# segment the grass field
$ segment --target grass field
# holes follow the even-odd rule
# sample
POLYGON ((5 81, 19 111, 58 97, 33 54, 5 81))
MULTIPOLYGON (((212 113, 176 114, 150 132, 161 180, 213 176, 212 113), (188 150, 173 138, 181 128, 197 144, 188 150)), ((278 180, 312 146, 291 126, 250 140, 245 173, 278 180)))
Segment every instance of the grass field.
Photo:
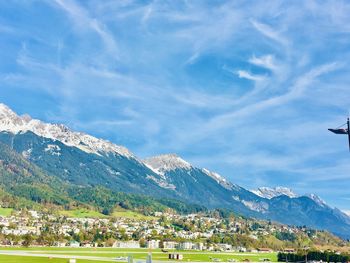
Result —
MULTIPOLYGON (((47 262, 54 263, 67 263, 68 261, 68 259, 51 258, 41 257, 36 257, 18 256, 14 256, 0 255, 0 262, 9 263, 49 263, 47 262)), ((77 263, 93 263, 95 262, 106 263, 111 261, 95 261, 89 260, 79 259, 78 258, 77 263)))
MULTIPOLYGON (((77 209, 73 210, 63 210, 59 211, 59 214, 67 217, 78 218, 107 218, 111 216, 109 216, 103 215, 103 214, 97 211, 90 210, 86 209, 77 209)), ((157 219, 156 217, 148 216, 143 215, 143 214, 128 210, 119 209, 119 210, 113 212, 112 217, 128 218, 132 219, 143 220, 152 220, 157 219)), ((0 211, 0 216, 1 214, 1 209, 0 211)))
MULTIPOLYGON (((103 248, 41 248, 35 247, 37 248, 0 248, 0 250, 12 250, 25 251, 34 255, 37 254, 49 254, 54 257, 55 255, 58 256, 67 255, 71 256, 96 257, 108 260, 114 259, 117 257, 126 257, 131 254, 135 260, 145 260, 149 251, 146 249, 125 249, 103 248)), ((183 262, 189 261, 194 262, 215 262, 213 261, 228 262, 233 260, 238 261, 248 260, 255 262, 260 262, 264 259, 268 259, 273 262, 277 261, 277 253, 244 253, 222 252, 191 251, 175 251, 181 254, 184 256, 183 262)), ((152 251, 152 258, 155 260, 164 261, 168 261, 168 253, 165 253, 158 249, 152 251)), ((48 261, 22 261, 25 262, 50 262, 48 261)), ((86 262, 79 259, 76 263, 86 262)), ((50 261, 51 262, 66 262, 68 261, 50 261)), ((17 262, 16 260, 11 262, 17 262)), ((0 257, 0 262, 2 262, 0 257)))
POLYGON ((107 218, 107 216, 100 213, 96 211, 85 209, 76 209, 74 210, 63 210, 59 211, 59 214, 67 217, 80 218, 107 218))
MULTIPOLYGON (((147 216, 137 212, 120 208, 119 208, 111 214, 113 215, 108 216, 101 213, 97 211, 91 210, 84 208, 79 209, 67 210, 62 210, 58 211, 58 214, 64 216, 74 218, 108 218, 113 217, 126 218, 140 220, 154 220, 159 218, 152 216, 147 216)), ((12 208, 1 208, 0 206, 0 216, 10 216, 13 210, 12 208)))
POLYGON ((1 208, 0 206, 0 216, 10 216, 13 210, 12 208, 1 208))
POLYGON ((144 214, 139 213, 129 210, 118 210, 114 212, 113 212, 112 216, 116 217, 127 218, 142 220, 152 220, 157 219, 156 217, 148 216, 142 215, 144 214))

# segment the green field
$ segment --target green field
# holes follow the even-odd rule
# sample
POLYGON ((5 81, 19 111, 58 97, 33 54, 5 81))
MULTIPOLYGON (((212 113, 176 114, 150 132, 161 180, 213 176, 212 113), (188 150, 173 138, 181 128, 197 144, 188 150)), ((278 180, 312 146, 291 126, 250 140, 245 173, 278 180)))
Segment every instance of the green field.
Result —
MULTIPOLYGON (((149 250, 147 249, 125 249, 103 248, 55 248, 37 247, 35 248, 0 248, 0 250, 11 250, 24 251, 31 254, 47 254, 53 257, 65 255, 74 256, 93 257, 97 257, 103 260, 112 260, 118 257, 126 257, 131 254, 135 260, 145 260, 149 250)), ((223 252, 192 251, 177 251, 175 252, 183 255, 183 261, 202 262, 212 262, 216 261, 223 262, 228 262, 233 260, 238 261, 242 261, 247 260, 255 262, 260 262, 264 259, 268 259, 273 262, 277 261, 277 253, 245 253, 223 252)), ((168 253, 164 253, 159 249, 151 251, 153 260, 168 261, 168 253)), ((77 262, 86 262, 78 258, 77 262)), ((49 262, 47 261, 37 261, 40 262, 49 262)), ((33 261, 24 261, 27 262, 35 262, 33 261)), ((64 262, 66 261, 56 261, 58 262, 64 262)), ((49 261, 52 262, 57 262, 55 261, 49 261)))
MULTIPOLYGON (((97 211, 86 209, 76 209, 72 210, 63 210, 59 211, 59 214, 63 216, 75 218, 106 218, 111 217, 106 215, 105 215, 97 211)), ((153 220, 158 218, 151 216, 146 216, 140 213, 129 210, 125 210, 121 209, 120 210, 114 211, 111 216, 114 217, 127 218, 141 220, 153 220)), ((0 214, 1 216, 1 212, 0 210, 0 214)))
POLYGON ((80 218, 107 218, 107 216, 100 213, 96 211, 85 209, 76 209, 74 210, 63 210, 59 211, 59 214, 67 217, 80 218))
POLYGON ((13 210, 12 208, 1 208, 0 206, 0 216, 10 216, 13 210))
MULTIPOLYGON (((0 262, 13 263, 49 263, 47 262, 54 263, 67 263, 68 261, 68 259, 51 258, 39 257, 16 256, 14 256, 0 255, 0 262)), ((77 263, 92 263, 97 262, 104 263, 111 262, 109 261, 94 261, 88 260, 81 259, 77 260, 77 263)))
POLYGON ((135 212, 130 210, 119 210, 114 212, 113 212, 112 216, 116 217, 125 218, 135 219, 142 220, 153 220, 158 218, 156 217, 150 216, 146 216, 140 213, 135 212))

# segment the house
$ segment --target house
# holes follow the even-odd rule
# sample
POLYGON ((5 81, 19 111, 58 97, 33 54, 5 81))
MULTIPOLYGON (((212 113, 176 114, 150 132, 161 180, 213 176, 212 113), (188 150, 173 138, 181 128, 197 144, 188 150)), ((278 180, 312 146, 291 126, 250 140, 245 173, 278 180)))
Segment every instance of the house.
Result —
POLYGON ((66 246, 66 242, 58 242, 58 241, 54 243, 54 246, 57 247, 65 247, 66 246))
POLYGON ((193 247, 193 249, 198 250, 204 250, 204 244, 201 242, 197 243, 195 243, 193 247))
POLYGON ((293 248, 286 248, 282 251, 285 253, 295 253, 295 249, 293 248))
POLYGON ((40 230, 36 229, 38 228, 33 227, 19 226, 18 229, 9 229, 6 227, 3 228, 2 233, 5 235, 9 235, 11 234, 17 236, 22 236, 27 234, 40 235, 40 230))
POLYGON ((232 249, 232 245, 228 244, 220 243, 222 244, 217 244, 217 246, 220 250, 225 251, 233 250, 232 249))
POLYGON ((155 212, 154 215, 156 217, 160 217, 164 214, 161 212, 155 212))
POLYGON ((237 250, 240 252, 247 252, 247 248, 243 247, 237 247, 237 250))
POLYGON ((183 256, 182 254, 174 253, 170 253, 168 257, 170 260, 183 260, 183 256))
POLYGON ((93 244, 87 241, 83 242, 82 242, 81 246, 86 248, 90 248, 93 247, 93 244))
POLYGON ((135 241, 131 240, 133 241, 115 241, 112 246, 114 248, 140 248, 140 244, 139 241, 135 241))
POLYGON ((34 218, 38 219, 39 217, 39 216, 38 212, 33 210, 29 210, 28 213, 34 218))
POLYGON ((163 248, 166 249, 173 249, 177 248, 178 244, 178 242, 170 241, 164 241, 163 244, 163 248))
POLYGON ((80 247, 80 243, 74 240, 69 242, 69 247, 74 247, 75 248, 80 247))
POLYGON ((160 240, 148 240, 146 243, 146 247, 150 249, 158 249, 159 247, 160 240))
POLYGON ((269 248, 258 248, 258 252, 263 253, 269 253, 273 252, 273 250, 269 248))
POLYGON ((189 250, 193 249, 193 243, 191 242, 183 242, 179 244, 179 249, 185 250, 189 250))

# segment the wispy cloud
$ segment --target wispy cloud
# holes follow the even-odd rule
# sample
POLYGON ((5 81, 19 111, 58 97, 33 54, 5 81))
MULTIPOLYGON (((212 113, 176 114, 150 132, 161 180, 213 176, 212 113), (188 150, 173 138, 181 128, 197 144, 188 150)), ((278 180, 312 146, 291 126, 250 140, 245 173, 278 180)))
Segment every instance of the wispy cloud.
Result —
POLYGON ((260 57, 256 57, 254 54, 249 60, 249 63, 268 69, 272 71, 276 71, 278 68, 278 66, 275 60, 274 56, 269 54, 270 55, 265 55, 260 57))
POLYGON ((322 75, 333 71, 337 69, 337 63, 329 63, 331 64, 326 64, 311 70, 302 76, 296 79, 294 85, 291 86, 285 94, 270 97, 247 105, 243 107, 221 115, 215 117, 207 124, 208 130, 215 130, 220 129, 224 127, 231 126, 237 118, 246 118, 258 112, 274 107, 281 105, 284 105, 291 101, 296 99, 303 95, 303 93, 315 80, 317 78, 322 75))
POLYGON ((57 5, 65 11, 79 28, 87 28, 97 33, 103 41, 108 49, 117 57, 118 55, 118 51, 117 44, 115 38, 105 27, 97 18, 92 18, 87 11, 73 0, 53 0, 57 5))
POLYGON ((286 46, 289 44, 289 41, 279 32, 270 26, 266 24, 259 22, 255 20, 251 20, 252 25, 262 34, 267 37, 277 42, 286 46))
POLYGON ((238 69, 237 74, 239 78, 244 78, 250 80, 257 81, 261 81, 265 79, 264 76, 259 75, 255 75, 247 71, 243 70, 239 70, 238 69))

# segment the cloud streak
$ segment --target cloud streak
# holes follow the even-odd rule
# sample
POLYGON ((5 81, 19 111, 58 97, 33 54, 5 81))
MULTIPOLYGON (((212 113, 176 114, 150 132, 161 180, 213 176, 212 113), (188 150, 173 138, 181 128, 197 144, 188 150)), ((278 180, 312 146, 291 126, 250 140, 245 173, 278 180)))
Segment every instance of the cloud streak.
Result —
POLYGON ((114 56, 118 56, 118 49, 117 44, 114 37, 97 18, 92 18, 89 14, 87 10, 82 7, 72 0, 53 0, 57 5, 64 10, 79 28, 87 28, 93 31, 99 35, 102 40, 107 48, 114 56))

